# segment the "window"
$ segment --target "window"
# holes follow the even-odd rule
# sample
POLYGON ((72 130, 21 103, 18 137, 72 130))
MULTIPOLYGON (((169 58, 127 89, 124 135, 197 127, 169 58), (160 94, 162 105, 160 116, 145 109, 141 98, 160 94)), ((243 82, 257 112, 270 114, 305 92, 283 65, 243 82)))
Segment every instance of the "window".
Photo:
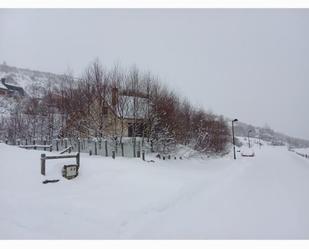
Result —
POLYGON ((103 115, 107 115, 108 113, 108 107, 104 106, 102 109, 103 115))

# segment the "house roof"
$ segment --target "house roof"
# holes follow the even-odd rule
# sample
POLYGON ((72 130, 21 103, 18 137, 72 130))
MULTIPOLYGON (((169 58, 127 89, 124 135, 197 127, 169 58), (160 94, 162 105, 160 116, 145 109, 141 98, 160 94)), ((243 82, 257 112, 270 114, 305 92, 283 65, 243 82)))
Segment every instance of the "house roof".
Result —
POLYGON ((7 90, 9 89, 1 82, 0 83, 0 89, 7 90))
POLYGON ((17 85, 12 84, 5 82, 5 83, 1 85, 3 85, 9 90, 15 91, 19 92, 20 95, 25 95, 25 92, 23 88, 17 85))

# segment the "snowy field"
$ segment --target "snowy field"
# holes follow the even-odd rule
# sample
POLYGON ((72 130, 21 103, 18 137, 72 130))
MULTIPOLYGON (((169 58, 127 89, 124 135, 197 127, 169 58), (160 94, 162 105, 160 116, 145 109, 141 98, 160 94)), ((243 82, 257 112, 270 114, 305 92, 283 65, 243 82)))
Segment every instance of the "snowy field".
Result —
POLYGON ((299 149, 295 149, 293 150, 304 155, 308 155, 309 157, 309 148, 303 148, 299 149))
POLYGON ((77 178, 69 181, 61 177, 61 167, 75 160, 48 160, 46 177, 40 176, 40 151, 32 151, 0 144, 0 239, 309 239, 309 160, 288 151, 286 147, 276 147, 264 146, 260 149, 255 147, 255 158, 241 158, 238 152, 238 159, 234 161, 231 155, 225 158, 202 160, 193 159, 187 160, 178 160, 147 162, 137 159, 108 158, 82 155, 80 173, 77 178), (46 179, 60 179, 59 183, 41 184, 46 179))

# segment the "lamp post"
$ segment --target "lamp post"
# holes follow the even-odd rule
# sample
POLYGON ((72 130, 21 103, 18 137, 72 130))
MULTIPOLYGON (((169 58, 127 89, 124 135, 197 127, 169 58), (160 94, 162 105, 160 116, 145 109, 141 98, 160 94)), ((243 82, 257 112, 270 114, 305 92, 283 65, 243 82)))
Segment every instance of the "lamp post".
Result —
POLYGON ((249 130, 248 133, 248 141, 249 149, 251 147, 250 144, 250 139, 249 135, 251 131, 252 133, 252 130, 249 130))
POLYGON ((235 147, 235 143, 234 128, 234 122, 237 122, 238 120, 239 119, 235 119, 233 120, 232 121, 232 130, 233 142, 233 146, 234 158, 236 161, 236 154, 235 147))

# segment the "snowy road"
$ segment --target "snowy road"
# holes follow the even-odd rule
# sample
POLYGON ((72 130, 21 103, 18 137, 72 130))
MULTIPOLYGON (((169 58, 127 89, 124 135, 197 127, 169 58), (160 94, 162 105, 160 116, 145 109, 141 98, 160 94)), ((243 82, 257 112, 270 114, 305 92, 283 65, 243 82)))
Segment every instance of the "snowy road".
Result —
POLYGON ((138 233, 133 237, 156 238, 189 238, 201 239, 205 238, 216 239, 309 239, 309 233, 309 160, 305 160, 292 153, 288 153, 285 149, 266 149, 262 152, 258 153, 257 157, 252 159, 235 172, 232 179, 221 178, 222 185, 210 189, 206 187, 199 191, 190 201, 177 206, 160 217, 154 225, 147 224, 142 233, 138 233), (161 230, 155 229, 161 224, 161 230), (179 224, 176 230, 175 224, 179 224))
POLYGON ((43 185, 39 169, 39 151, 28 151, 0 144, 0 201, 0 239, 309 239, 309 160, 298 156, 282 147, 265 147, 261 150, 256 149, 256 158, 240 158, 235 161, 230 158, 206 160, 159 161, 155 163, 146 163, 136 159, 111 159, 83 156, 81 160, 81 171, 79 177, 71 181, 60 178, 60 168, 66 162, 47 162, 47 175, 49 179, 56 178, 62 179, 59 183, 43 185))

